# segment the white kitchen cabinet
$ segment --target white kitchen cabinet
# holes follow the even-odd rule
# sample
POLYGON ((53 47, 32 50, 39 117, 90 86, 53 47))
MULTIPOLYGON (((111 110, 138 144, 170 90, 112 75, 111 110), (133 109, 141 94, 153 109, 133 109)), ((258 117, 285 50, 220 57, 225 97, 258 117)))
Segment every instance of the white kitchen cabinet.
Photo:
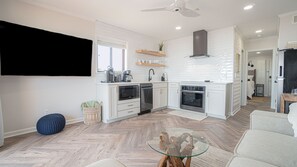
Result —
POLYGON ((103 122, 107 122, 109 120, 116 119, 117 117, 117 109, 118 95, 117 97, 118 91, 118 87, 117 85, 101 84, 99 85, 97 85, 97 100, 100 102, 102 102, 102 120, 103 122))
POLYGON ((168 106, 169 108, 178 109, 180 108, 180 87, 179 83, 175 82, 171 82, 169 83, 168 84, 168 106))
POLYGON ((137 99, 133 99, 129 100, 118 101, 117 110, 118 108, 117 113, 117 119, 120 119, 122 117, 126 117, 132 115, 138 115, 139 112, 140 114, 140 100, 138 97, 137 99))
POLYGON ((208 116, 224 119, 226 119, 230 116, 231 112, 231 93, 232 84, 228 83, 226 84, 213 84, 207 85, 206 90, 206 112, 208 116))
POLYGON ((161 97, 160 102, 160 107, 162 108, 167 107, 168 103, 168 93, 167 89, 169 88, 165 87, 163 88, 161 88, 160 91, 160 99, 161 97))
POLYGON ((109 104, 108 104, 110 109, 109 112, 110 110, 109 114, 109 118, 112 119, 117 118, 117 109, 118 95, 117 97, 118 93, 118 87, 113 85, 114 86, 109 86, 108 90, 109 92, 108 94, 109 104))
POLYGON ((140 113, 140 99, 138 98, 129 100, 125 100, 119 101, 119 85, 109 84, 105 83, 107 84, 98 84, 97 87, 97 100, 102 103, 102 120, 104 123, 108 123, 120 120, 131 117, 136 116, 140 113))
POLYGON ((153 110, 157 110, 159 109, 166 108, 167 106, 167 83, 153 83, 153 110))

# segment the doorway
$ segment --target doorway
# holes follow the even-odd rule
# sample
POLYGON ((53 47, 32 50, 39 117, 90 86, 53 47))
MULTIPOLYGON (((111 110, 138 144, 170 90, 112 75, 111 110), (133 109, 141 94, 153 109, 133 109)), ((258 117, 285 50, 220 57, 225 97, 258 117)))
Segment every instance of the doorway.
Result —
POLYGON ((243 103, 246 104, 250 102, 252 102, 256 100, 261 101, 267 103, 264 105, 272 106, 271 103, 271 98, 273 95, 273 89, 272 80, 274 75, 273 66, 274 62, 273 49, 269 49, 267 50, 262 50, 248 51, 246 54, 245 63, 243 63, 244 68, 243 66, 243 72, 246 74, 243 74, 243 82, 245 86, 242 87, 242 89, 243 95, 247 95, 244 97, 243 103))

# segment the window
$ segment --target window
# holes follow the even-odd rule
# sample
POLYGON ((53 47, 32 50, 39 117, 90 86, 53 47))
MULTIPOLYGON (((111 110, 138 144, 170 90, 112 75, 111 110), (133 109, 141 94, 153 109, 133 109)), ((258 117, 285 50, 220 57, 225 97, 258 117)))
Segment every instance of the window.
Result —
POLYGON ((109 66, 113 67, 114 71, 121 71, 125 70, 125 61, 126 49, 125 45, 109 43, 100 41, 98 41, 98 52, 97 67, 97 71, 102 71, 107 70, 108 65, 109 66))

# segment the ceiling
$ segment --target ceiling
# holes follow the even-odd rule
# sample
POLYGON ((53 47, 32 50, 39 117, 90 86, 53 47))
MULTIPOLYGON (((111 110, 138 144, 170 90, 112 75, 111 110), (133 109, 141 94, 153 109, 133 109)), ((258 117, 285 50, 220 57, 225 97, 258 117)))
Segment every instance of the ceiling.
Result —
POLYGON ((260 51, 253 51, 248 53, 248 56, 249 58, 252 57, 267 56, 271 56, 271 58, 273 54, 273 50, 262 50, 260 51))
POLYGON ((243 38, 247 39, 260 38, 255 34, 255 30, 260 29, 264 30, 261 37, 276 35, 278 34, 278 15, 281 14, 297 10, 297 0, 210 0, 187 0, 187 7, 193 9, 199 8, 198 13, 199 11, 200 17, 192 18, 185 17, 177 13, 165 11, 153 12, 140 12, 144 9, 159 7, 165 7, 175 1, 173 0, 90 0, 23 0, 25 2, 60 11, 77 16, 93 20, 97 20, 120 27, 156 38, 165 40, 177 38, 190 35, 195 31, 203 29, 208 31, 236 25, 243 38), (244 11, 242 7, 253 2, 255 4, 254 8, 248 11, 244 11), (181 30, 175 30, 175 26, 182 26, 181 30))

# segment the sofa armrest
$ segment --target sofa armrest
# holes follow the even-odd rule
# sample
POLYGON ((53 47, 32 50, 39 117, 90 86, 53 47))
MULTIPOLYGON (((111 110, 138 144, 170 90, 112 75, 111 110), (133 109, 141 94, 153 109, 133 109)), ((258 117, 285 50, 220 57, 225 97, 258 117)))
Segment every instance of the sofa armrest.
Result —
POLYGON ((254 110, 250 115, 250 129, 261 130, 269 131, 271 132, 275 132, 287 135, 294 136, 294 132, 292 128, 292 126, 289 122, 287 116, 287 114, 271 112, 267 111, 254 110))

